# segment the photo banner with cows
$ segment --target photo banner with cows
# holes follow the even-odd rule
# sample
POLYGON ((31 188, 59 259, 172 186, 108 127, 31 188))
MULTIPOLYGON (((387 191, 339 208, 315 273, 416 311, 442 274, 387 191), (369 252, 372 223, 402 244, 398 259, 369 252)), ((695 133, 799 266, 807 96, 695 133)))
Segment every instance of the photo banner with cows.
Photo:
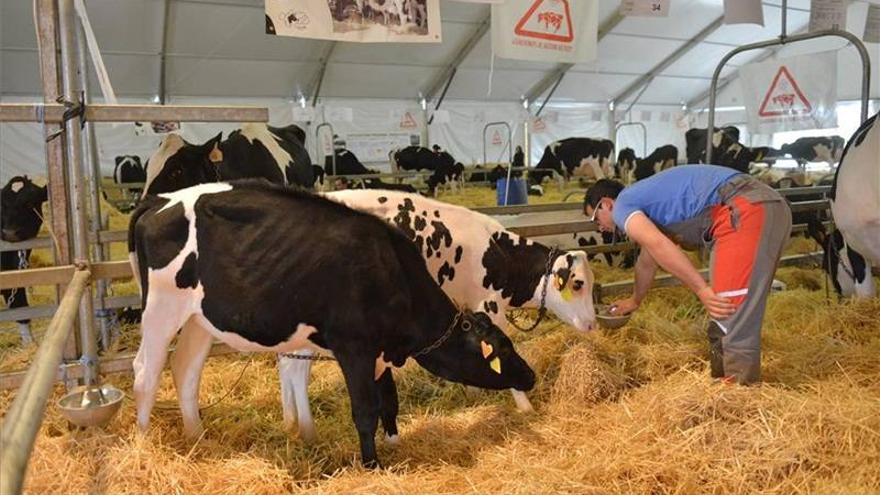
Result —
POLYGON ((274 35, 352 42, 437 43, 442 42, 439 0, 265 0, 266 33, 274 35))
POLYGON ((838 126, 836 106, 837 100, 837 51, 828 51, 746 65, 740 68, 744 100, 750 132, 765 134, 783 131, 834 128, 838 126))
POLYGON ((504 3, 492 5, 491 12, 492 46, 494 55, 504 58, 545 62, 572 63, 580 63, 594 60, 597 56, 598 0, 508 0, 504 3))

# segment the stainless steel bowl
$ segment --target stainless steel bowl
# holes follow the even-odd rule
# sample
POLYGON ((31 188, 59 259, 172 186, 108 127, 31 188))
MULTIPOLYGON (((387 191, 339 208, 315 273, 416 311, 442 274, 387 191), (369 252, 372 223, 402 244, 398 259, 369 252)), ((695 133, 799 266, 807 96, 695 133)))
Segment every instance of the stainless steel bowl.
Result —
POLYGON ((605 305, 598 305, 596 308, 597 315, 596 316, 597 320, 602 328, 609 329, 616 329, 622 327, 629 321, 632 316, 632 313, 625 315, 613 315, 609 313, 610 306, 605 305))
POLYGON ((59 409, 63 417, 73 424, 81 427, 102 426, 109 422, 119 409, 124 397, 123 392, 111 385, 104 384, 99 387, 78 387, 62 397, 57 403, 59 409))

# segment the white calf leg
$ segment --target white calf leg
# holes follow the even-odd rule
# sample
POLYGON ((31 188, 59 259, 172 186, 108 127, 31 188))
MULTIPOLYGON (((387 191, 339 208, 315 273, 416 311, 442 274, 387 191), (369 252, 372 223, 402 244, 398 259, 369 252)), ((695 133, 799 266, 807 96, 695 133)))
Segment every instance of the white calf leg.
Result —
MULTIPOLYGON (((312 361, 305 359, 288 358, 279 356, 278 362, 282 396, 282 405, 285 428, 292 429, 294 415, 296 415, 299 435, 305 442, 313 442, 316 438, 316 431, 309 404, 308 391, 312 361)), ((299 350, 294 354, 304 356, 310 356, 315 353, 310 350, 299 350)))
POLYGON ((137 422, 141 431, 145 432, 149 426, 150 413, 155 403, 161 372, 165 364, 169 345, 185 318, 180 302, 172 298, 162 298, 151 295, 147 300, 147 308, 143 311, 141 328, 142 332, 141 342, 133 363, 134 375, 134 382, 133 386, 137 411, 137 422))
POLYGON ((202 427, 198 403, 200 380, 205 361, 210 351, 213 336, 195 322, 194 318, 190 318, 178 337, 176 347, 172 357, 171 367, 183 421, 183 428, 185 436, 189 438, 196 438, 202 433, 202 427))
POLYGON ((18 328, 21 340, 22 345, 31 345, 34 341, 30 329, 30 325, 27 323, 18 323, 18 328))

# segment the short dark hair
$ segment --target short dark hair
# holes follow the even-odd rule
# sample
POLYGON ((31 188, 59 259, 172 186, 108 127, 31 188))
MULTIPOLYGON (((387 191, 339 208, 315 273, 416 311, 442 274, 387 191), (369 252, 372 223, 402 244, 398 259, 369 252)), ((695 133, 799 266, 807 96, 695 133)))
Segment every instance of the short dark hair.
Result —
POLYGON ((587 189, 584 199, 584 210, 588 205, 592 208, 596 208, 601 199, 606 198, 616 199, 620 192, 624 189, 624 185, 616 180, 608 179, 601 179, 587 189))

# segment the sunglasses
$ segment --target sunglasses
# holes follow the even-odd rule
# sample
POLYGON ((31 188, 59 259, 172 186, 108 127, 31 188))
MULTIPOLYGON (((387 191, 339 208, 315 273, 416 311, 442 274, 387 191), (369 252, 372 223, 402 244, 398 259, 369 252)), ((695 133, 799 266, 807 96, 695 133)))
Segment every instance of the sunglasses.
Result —
POLYGON ((590 219, 591 222, 595 222, 596 220, 597 215, 598 211, 602 208, 602 203, 599 203, 594 209, 594 211, 590 219))

